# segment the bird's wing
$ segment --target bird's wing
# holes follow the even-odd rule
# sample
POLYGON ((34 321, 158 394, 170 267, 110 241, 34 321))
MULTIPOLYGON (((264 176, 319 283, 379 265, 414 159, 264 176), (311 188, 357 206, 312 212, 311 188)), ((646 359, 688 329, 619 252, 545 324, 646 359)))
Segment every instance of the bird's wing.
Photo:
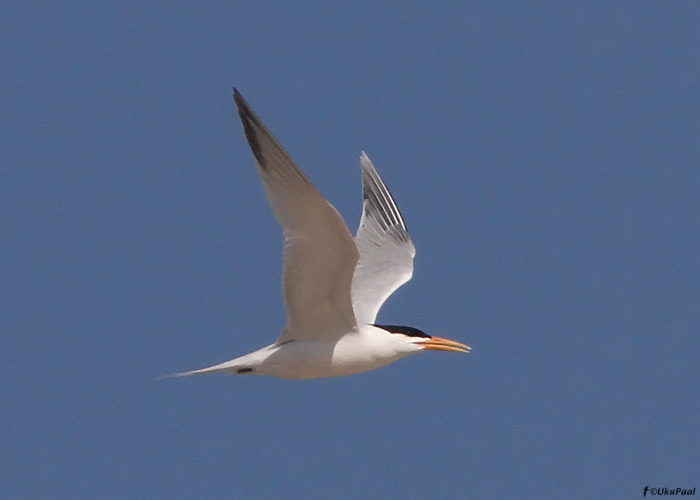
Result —
POLYGON ((354 269, 358 259, 358 250, 344 221, 335 209, 318 191, 250 107, 238 91, 234 89, 234 98, 246 137, 254 155, 272 209, 284 231, 284 247, 283 291, 288 322, 278 342, 299 339, 325 338, 344 335, 356 325, 351 299, 351 286, 354 269))
POLYGON ((401 214, 391 194, 364 151, 361 156, 363 187, 363 211, 355 239, 360 255, 354 274, 352 286, 352 300, 356 319, 359 324, 369 324, 374 323, 379 310, 387 298, 397 289, 411 278, 413 271, 413 259, 415 255, 415 248, 409 236, 401 214))

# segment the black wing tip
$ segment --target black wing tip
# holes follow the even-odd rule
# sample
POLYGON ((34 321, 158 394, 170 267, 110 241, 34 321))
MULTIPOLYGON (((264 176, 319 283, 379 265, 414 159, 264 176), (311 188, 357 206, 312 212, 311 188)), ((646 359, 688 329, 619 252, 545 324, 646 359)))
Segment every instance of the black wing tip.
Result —
POLYGON ((362 153, 367 162, 361 161, 363 185, 363 200, 369 203, 369 207, 373 207, 378 214, 380 218, 375 218, 385 231, 393 227, 397 227, 404 235, 397 235, 401 241, 409 241, 408 231, 404 220, 400 210, 390 190, 381 177, 376 168, 364 151, 362 153))
POLYGON ((247 104, 244 99, 242 95, 236 87, 233 87, 233 97, 238 107, 246 106, 247 104))
POLYGON ((266 164, 257 134, 257 129, 264 129, 264 126, 260 120, 235 86, 233 89, 233 96, 238 112, 241 121, 243 126, 245 135, 255 158, 261 168, 266 169, 266 164))
POLYGON ((233 96, 237 109, 242 120, 254 120, 255 116, 250 107, 237 88, 233 87, 233 96))

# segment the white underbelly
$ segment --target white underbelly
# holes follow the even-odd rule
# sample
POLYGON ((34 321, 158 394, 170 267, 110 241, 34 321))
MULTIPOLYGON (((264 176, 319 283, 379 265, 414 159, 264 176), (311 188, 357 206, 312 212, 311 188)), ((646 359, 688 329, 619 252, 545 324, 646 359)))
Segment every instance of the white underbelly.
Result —
POLYGON ((303 340, 293 341, 283 344, 262 363, 255 372, 261 375, 267 375, 291 379, 305 379, 351 375, 383 367, 407 355, 420 350, 419 348, 398 348, 390 342, 385 343, 373 338, 368 342, 366 338, 358 335, 349 335, 336 342, 316 340, 303 340))

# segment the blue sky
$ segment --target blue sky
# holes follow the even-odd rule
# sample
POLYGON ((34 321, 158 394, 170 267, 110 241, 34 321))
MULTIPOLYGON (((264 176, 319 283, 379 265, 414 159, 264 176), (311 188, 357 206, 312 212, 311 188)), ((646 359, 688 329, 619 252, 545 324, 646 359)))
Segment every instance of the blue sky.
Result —
POLYGON ((700 54, 699 6, 693 2, 295 2, 4 2, 0 14, 2 131, 0 149, 1 383, 0 489, 4 498, 591 498, 638 498, 644 486, 693 487, 700 483, 699 423, 700 181, 700 54), (418 250, 414 278, 386 303, 379 320, 410 325, 472 345, 472 354, 425 353, 357 377, 299 382, 264 378, 216 376, 159 381, 161 375, 227 360, 273 341, 286 320, 280 295, 281 233, 269 209, 230 97, 235 84, 354 230, 360 215, 359 151, 366 149, 397 199, 418 250))

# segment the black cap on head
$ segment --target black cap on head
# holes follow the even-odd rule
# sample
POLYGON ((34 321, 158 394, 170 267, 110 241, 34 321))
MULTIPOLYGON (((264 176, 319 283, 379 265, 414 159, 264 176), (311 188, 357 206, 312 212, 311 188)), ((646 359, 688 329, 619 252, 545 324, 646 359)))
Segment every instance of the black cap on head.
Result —
POLYGON ((414 337, 431 338, 431 336, 424 332, 416 328, 407 326, 397 325, 390 325, 374 324, 373 326, 383 329, 391 333, 403 334, 404 335, 414 337))

